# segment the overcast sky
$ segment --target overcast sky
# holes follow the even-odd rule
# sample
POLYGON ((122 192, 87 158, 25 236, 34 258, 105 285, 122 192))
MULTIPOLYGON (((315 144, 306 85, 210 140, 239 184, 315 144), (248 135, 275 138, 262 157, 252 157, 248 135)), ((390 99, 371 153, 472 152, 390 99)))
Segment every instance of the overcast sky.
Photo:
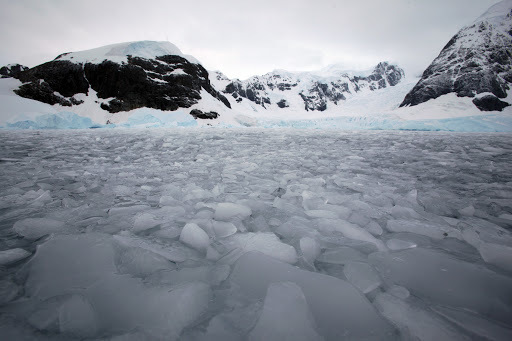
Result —
POLYGON ((184 53, 194 55, 208 69, 221 71, 231 78, 244 78, 278 69, 294 71, 316 70, 334 63, 340 63, 351 69, 368 68, 383 60, 395 62, 402 66, 409 75, 420 74, 439 53, 442 48, 460 28, 472 22, 498 0, 238 0, 80 0, 0 0, 0 65, 17 62, 31 67, 54 58, 60 53, 83 50, 120 42, 143 40, 167 40, 178 46, 184 53))

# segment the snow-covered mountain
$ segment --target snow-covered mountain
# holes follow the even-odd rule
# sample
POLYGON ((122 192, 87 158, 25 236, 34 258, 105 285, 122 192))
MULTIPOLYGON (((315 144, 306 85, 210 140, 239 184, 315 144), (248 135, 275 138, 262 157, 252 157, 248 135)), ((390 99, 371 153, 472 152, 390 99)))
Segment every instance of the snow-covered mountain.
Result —
MULTIPOLYGON (((274 118, 314 118, 335 115, 347 108, 354 109, 348 101, 355 98, 367 98, 384 89, 395 86, 403 80, 405 73, 400 67, 384 62, 380 63, 374 68, 363 72, 345 71, 336 64, 315 72, 293 72, 277 70, 262 76, 255 76, 244 81, 229 79, 220 72, 207 72, 194 57, 183 54, 175 45, 168 42, 142 41, 110 45, 89 50, 62 54, 53 60, 27 70, 20 66, 11 73, 11 68, 3 68, 6 77, 14 77, 22 83, 11 82, 3 86, 7 101, 14 102, 7 95, 12 92, 24 98, 48 104, 51 108, 45 107, 43 111, 49 114, 53 111, 74 113, 91 119, 99 125, 125 122, 133 116, 135 110, 151 109, 158 110, 157 114, 167 121, 169 116, 171 121, 183 115, 217 124, 252 125, 263 116, 274 118)), ((18 127, 38 127, 33 118, 33 104, 23 103, 30 112, 29 118, 20 120, 15 111, 27 113, 14 103, 7 123, 18 127)), ((162 119, 155 119, 155 112, 145 112, 135 121, 153 123, 162 119)))
POLYGON ((194 58, 184 54, 172 43, 146 41, 116 44, 85 51, 62 54, 54 60, 27 70, 18 64, 0 68, 0 78, 0 127, 13 128, 81 128, 112 123, 118 126, 191 126, 216 125, 222 127, 240 126, 363 129, 448 130, 463 131, 512 131, 512 108, 509 94, 512 81, 512 0, 505 0, 491 8, 473 23, 454 36, 424 73, 421 79, 406 78, 403 70, 398 66, 384 61, 368 71, 348 71, 340 65, 332 65, 321 70, 309 72, 294 72, 279 70, 244 80, 230 79, 219 71, 208 71, 194 58))
POLYGON ((172 111, 181 108, 188 108, 202 100, 202 91, 207 93, 229 107, 229 102, 212 87, 208 79, 208 73, 195 58, 185 55, 175 46, 168 42, 141 41, 111 45, 85 51, 61 54, 53 60, 20 73, 16 77, 25 84, 14 90, 18 95, 53 105, 72 106, 84 103, 84 99, 76 95, 93 93, 99 98, 96 102, 102 109, 112 113, 131 110, 143 107, 172 111))
POLYGON ((252 103, 270 111, 274 110, 278 111, 287 109, 311 111, 325 111, 329 108, 335 108, 343 105, 347 98, 351 98, 360 94, 366 93, 396 85, 402 80, 405 75, 404 71, 396 65, 392 65, 386 62, 381 62, 373 69, 366 72, 354 72, 344 71, 331 67, 315 72, 304 72, 296 73, 283 70, 276 70, 261 76, 254 76, 244 81, 238 79, 230 80, 220 72, 212 72, 210 78, 215 87, 227 95, 233 107, 237 107, 234 103, 241 103, 245 101, 250 101, 252 107, 258 110, 252 103))
POLYGON ((451 39, 438 56, 424 72, 421 79, 407 95, 400 106, 413 106, 450 93, 454 93, 459 97, 473 97, 473 102, 481 111, 488 111, 501 110, 510 104, 502 100, 506 98, 512 82, 512 0, 505 0, 493 6, 485 13, 470 25, 462 29, 451 39))

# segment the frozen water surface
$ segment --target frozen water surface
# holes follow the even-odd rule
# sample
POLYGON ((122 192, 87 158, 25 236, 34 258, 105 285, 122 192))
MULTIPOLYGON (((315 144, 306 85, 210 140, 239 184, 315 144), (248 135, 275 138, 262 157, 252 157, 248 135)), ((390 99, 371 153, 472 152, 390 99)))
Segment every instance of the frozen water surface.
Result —
POLYGON ((243 129, 119 130, 49 131, 0 131, 0 336, 10 340, 299 340, 510 340, 512 333, 512 137, 506 134, 471 134, 424 132, 359 132, 243 129))

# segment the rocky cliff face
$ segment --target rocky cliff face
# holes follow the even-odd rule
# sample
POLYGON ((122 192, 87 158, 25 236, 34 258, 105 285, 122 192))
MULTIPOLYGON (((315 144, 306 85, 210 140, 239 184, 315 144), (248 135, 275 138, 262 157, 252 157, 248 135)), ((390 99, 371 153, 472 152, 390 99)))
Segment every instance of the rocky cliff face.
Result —
POLYGON ((421 79, 407 95, 400 106, 416 105, 449 93, 455 93, 460 97, 476 97, 473 102, 481 110, 501 110, 509 104, 499 100, 505 98, 512 82, 512 1, 508 0, 491 7, 488 11, 471 25, 460 30, 448 43, 443 49, 440 54, 424 72, 421 79), (485 94, 486 99, 482 99, 477 94, 485 94))
POLYGON ((219 72, 215 73, 217 88, 221 89, 226 94, 232 96, 237 103, 247 100, 266 108, 274 106, 281 109, 289 107, 290 103, 300 100, 305 111, 325 111, 329 106, 338 105, 349 96, 365 91, 373 91, 398 84, 404 76, 404 71, 397 66, 382 61, 372 71, 366 74, 355 75, 348 73, 307 72, 295 73, 279 70, 260 76, 254 76, 245 81, 235 80, 230 80, 219 72))
POLYGON ((63 54, 52 61, 21 72, 16 76, 24 83, 15 91, 18 95, 50 104, 59 104, 67 107, 82 103, 72 96, 81 93, 87 94, 90 88, 97 92, 98 97, 105 100, 100 107, 112 113, 145 107, 163 110, 175 110, 179 108, 188 108, 201 100, 201 90, 205 91, 229 107, 229 101, 210 85, 208 72, 199 64, 190 61, 182 55, 166 54, 154 56, 145 52, 152 49, 158 54, 167 53, 174 53, 174 50, 162 50, 158 42, 143 42, 143 52, 138 55, 122 55, 127 52, 137 54, 136 43, 128 44, 119 44, 110 49, 105 58, 100 52, 98 57, 93 53, 63 54), (106 58, 111 55, 117 58, 106 58))
POLYGON ((29 69, 28 67, 18 64, 9 64, 0 68, 0 78, 11 78, 9 77, 17 78, 17 77, 21 72, 29 69))

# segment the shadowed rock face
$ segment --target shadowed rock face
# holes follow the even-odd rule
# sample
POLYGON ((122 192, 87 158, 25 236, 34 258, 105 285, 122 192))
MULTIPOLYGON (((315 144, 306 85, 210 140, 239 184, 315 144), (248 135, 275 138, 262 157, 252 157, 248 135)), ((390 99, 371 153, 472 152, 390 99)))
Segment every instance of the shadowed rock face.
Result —
POLYGON ((20 73, 18 77, 24 84, 19 89, 15 91, 18 95, 50 104, 59 104, 69 106, 81 103, 72 96, 80 93, 87 94, 90 88, 97 92, 99 98, 112 98, 109 102, 101 104, 102 108, 112 113, 146 107, 163 110, 175 110, 181 107, 187 108, 197 103, 201 98, 200 92, 203 89, 211 95, 230 107, 229 101, 212 87, 208 78, 208 73, 201 65, 191 63, 186 59, 179 56, 168 55, 150 59, 128 56, 127 63, 120 64, 106 60, 99 64, 88 63, 82 64, 77 64, 70 61, 56 60, 40 65, 20 73))
MULTIPOLYGON (((397 85, 404 76, 404 71, 395 65, 384 62, 378 64, 370 75, 365 77, 359 76, 351 76, 347 74, 341 74, 329 77, 312 77, 284 72, 281 74, 277 71, 261 76, 252 77, 246 81, 234 80, 227 84, 223 92, 232 96, 239 102, 245 98, 265 108, 272 104, 272 94, 277 95, 292 90, 300 85, 305 90, 300 90, 297 95, 303 100, 305 111, 324 111, 331 103, 335 105, 342 101, 346 100, 346 95, 367 88, 371 91, 397 85)), ((275 102, 280 109, 288 106, 287 100, 281 99, 275 102)))
POLYGON ((195 118, 193 119, 215 119, 219 117, 219 114, 216 112, 212 111, 208 112, 204 112, 198 109, 192 109, 189 114, 195 118))
MULTIPOLYGON (((512 82, 512 12, 503 13, 503 17, 500 21, 482 19, 458 32, 443 49, 440 54, 424 72, 421 79, 407 95, 400 106, 416 105, 449 93, 455 93, 460 97, 473 97, 477 94, 488 92, 499 98, 507 98, 507 92, 512 82)), ((501 107, 490 105, 476 105, 480 101, 476 99, 475 104, 480 110, 500 110, 504 109, 489 109, 501 107)))
POLYGON ((28 69, 28 67, 18 64, 10 64, 0 68, 0 78, 11 78, 9 77, 17 78, 17 77, 19 73, 28 69))
POLYGON ((475 105, 478 108, 482 111, 501 111, 506 107, 510 106, 510 104, 500 100, 500 99, 492 95, 486 95, 479 98, 476 98, 472 101, 475 105))

